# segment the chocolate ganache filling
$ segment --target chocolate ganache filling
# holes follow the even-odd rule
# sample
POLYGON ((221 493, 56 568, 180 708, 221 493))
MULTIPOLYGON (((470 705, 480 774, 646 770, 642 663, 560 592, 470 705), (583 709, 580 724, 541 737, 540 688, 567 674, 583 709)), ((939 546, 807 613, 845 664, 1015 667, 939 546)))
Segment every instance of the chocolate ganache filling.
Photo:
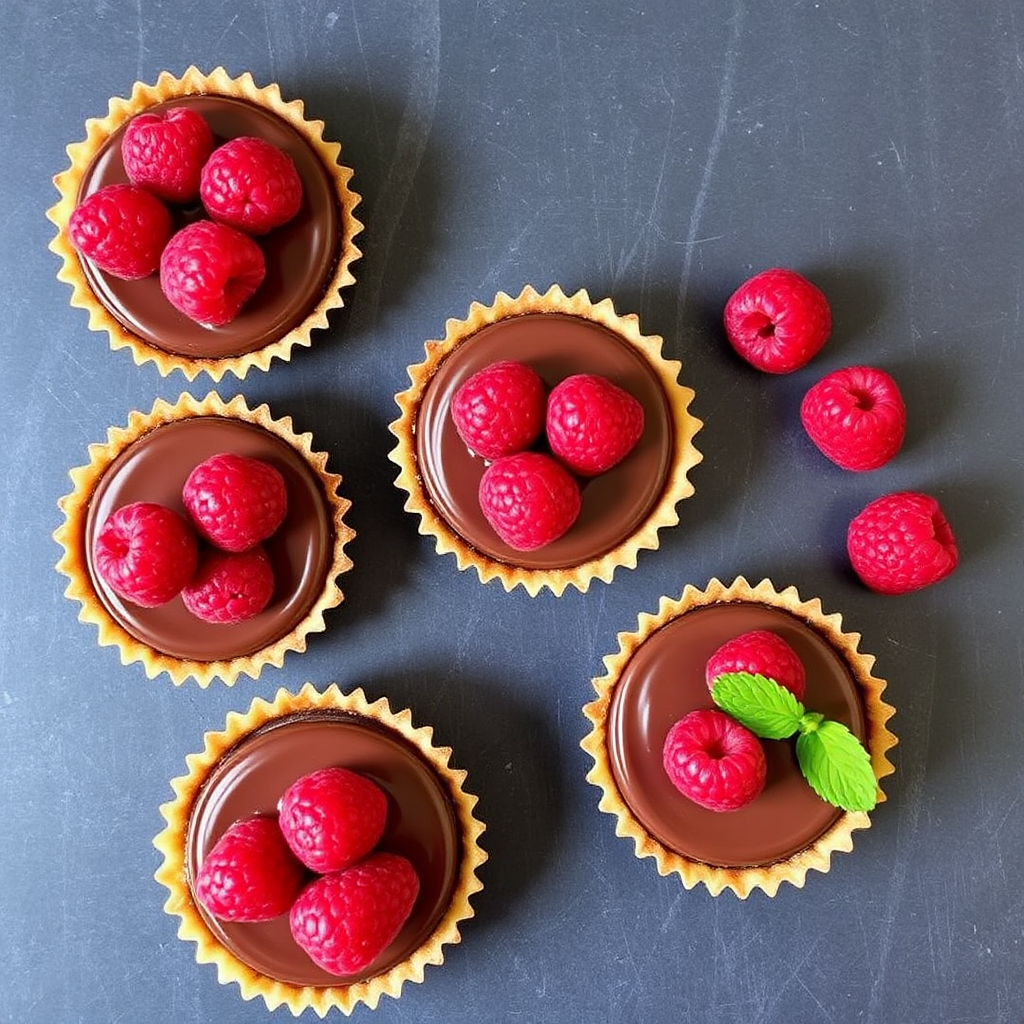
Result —
POLYGON ((528 313, 500 320, 471 335, 446 356, 430 380, 417 414, 415 426, 417 466, 431 503, 456 533, 477 550, 499 561, 533 570, 576 566, 613 550, 643 524, 664 491, 674 448, 670 414, 663 389, 645 354, 604 326, 586 318, 558 313, 528 313), (583 500, 580 516, 567 534, 535 551, 522 552, 505 545, 488 524, 479 506, 478 487, 487 463, 469 451, 459 437, 450 414, 451 399, 463 382, 475 372, 503 358, 530 364, 549 388, 573 373, 601 374, 634 395, 644 407, 645 423, 643 435, 629 456, 608 472, 581 482, 583 500))
MULTIPOLYGON (((285 151, 293 160, 303 185, 303 203, 295 219, 257 239, 266 259, 266 278, 235 319, 223 327, 211 328, 198 324, 174 309, 162 294, 158 273, 136 281, 121 280, 100 270, 87 259, 80 259, 88 284, 99 301, 127 330, 155 348, 184 357, 219 359, 255 351, 278 340, 303 321, 322 296, 338 256, 341 216, 334 183, 318 154, 296 129, 271 111, 240 99, 210 95, 196 95, 169 100, 146 109, 155 113, 176 106, 190 106, 207 120, 217 145, 237 136, 258 136, 285 151)), ((127 182, 120 151, 124 125, 107 138, 81 180, 78 201, 107 184, 127 182)), ((169 206, 176 229, 206 216, 198 199, 193 207, 169 206)))
POLYGON ((804 707, 846 724, 864 743, 866 735, 866 719, 858 687, 844 659, 815 629, 787 611, 753 603, 735 602, 692 609, 660 627, 641 644, 624 667, 613 693, 607 721, 607 744, 612 771, 622 797, 642 826, 663 845, 690 859, 721 867, 761 866, 782 861, 808 847, 837 820, 843 812, 817 797, 806 782, 797 765, 793 740, 763 741, 767 762, 767 781, 761 796, 737 811, 724 813, 709 811, 690 801, 673 787, 662 767, 662 747, 669 727, 691 710, 715 707, 705 681, 705 665, 720 644, 755 628, 774 631, 792 646, 803 662, 808 676, 804 707))
POLYGON ((325 986, 349 983, 380 974, 409 957, 432 933, 450 905, 460 865, 460 833, 447 788, 434 769, 398 734, 371 719, 343 712, 318 711, 291 715, 265 725, 241 741, 216 764, 200 790, 190 816, 186 842, 186 868, 191 885, 212 846, 233 823, 256 814, 276 815, 280 797, 293 781, 319 768, 339 765, 364 774, 382 787, 388 798, 388 821, 378 848, 408 857, 420 877, 420 892, 410 917, 396 938, 359 977, 337 977, 317 967, 291 937, 287 914, 265 923, 219 922, 196 904, 215 937, 238 958, 262 974, 293 985, 325 986))
POLYGON ((282 439, 260 426, 228 417, 198 416, 159 426, 124 450, 104 473, 90 501, 85 530, 86 555, 93 586, 110 615, 138 640, 169 656, 200 661, 226 660, 254 653, 290 633, 302 621, 322 591, 332 555, 333 529, 320 479, 299 452, 282 439), (227 451, 264 460, 283 473, 288 497, 288 513, 282 525, 264 545, 274 571, 275 589, 269 605, 257 616, 234 625, 206 623, 188 612, 180 597, 155 608, 143 608, 119 597, 101 580, 93 561, 94 538, 108 516, 121 506, 137 501, 155 502, 184 514, 182 488, 191 470, 209 456, 227 451))

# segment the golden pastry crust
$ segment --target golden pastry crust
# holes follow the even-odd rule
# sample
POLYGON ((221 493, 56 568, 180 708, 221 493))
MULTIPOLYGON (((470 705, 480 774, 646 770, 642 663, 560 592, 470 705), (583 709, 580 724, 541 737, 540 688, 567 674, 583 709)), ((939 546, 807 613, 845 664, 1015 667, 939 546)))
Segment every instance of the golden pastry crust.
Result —
POLYGON ((636 568, 639 551, 659 547, 658 530, 678 524, 677 503, 695 493, 688 472, 703 459, 692 441, 703 423, 688 411, 695 391, 678 383, 681 362, 663 358, 661 336, 641 334, 636 314, 619 315, 608 298, 594 304, 585 289, 568 296, 555 284, 542 294, 529 285, 515 298, 500 292, 489 307, 474 301, 465 320, 447 319, 444 339, 425 342, 426 360, 407 368, 412 386, 395 396, 402 414, 388 426, 399 442, 388 456, 400 469, 395 485, 409 494, 404 508, 420 517, 419 533, 434 537, 438 554, 453 553, 459 569, 474 568, 483 584, 497 578, 508 592, 520 585, 533 597, 545 588, 560 596, 569 585, 584 593, 595 578, 609 583, 618 567, 636 568), (643 355, 662 387, 673 432, 673 448, 668 475, 660 498, 637 529, 615 548, 580 564, 559 568, 527 568, 492 558, 471 546, 434 507, 425 489, 417 465, 415 434, 418 407, 434 373, 451 353, 481 329, 502 320, 530 313, 565 314, 583 318, 604 326, 643 355))
POLYGON ((349 187, 354 171, 340 164, 341 145, 323 140, 323 121, 305 119, 303 100, 283 101, 278 84, 258 88, 249 72, 232 79, 222 66, 206 74, 191 65, 179 79, 164 70, 153 85, 136 82, 129 98, 111 97, 107 116, 85 121, 86 139, 66 146, 71 166, 53 178, 61 198, 46 213, 59 230, 48 247, 62 259, 57 278, 72 287, 71 306, 87 310, 89 329, 108 333, 111 349, 129 348, 137 365, 152 361, 162 376, 179 369, 189 381, 203 371, 218 382, 227 371, 242 379, 252 367, 267 371, 273 358, 289 361, 295 345, 310 347, 312 329, 328 327, 328 311, 342 306, 341 289, 356 282, 350 265, 362 255, 354 240, 364 227, 353 213, 362 198, 349 187), (167 100, 194 95, 215 95, 242 99, 271 111, 294 128, 316 152, 335 187, 341 216, 337 261, 325 285, 323 295, 304 319, 279 339, 258 350, 235 356, 208 358, 180 355, 162 350, 132 333, 96 298, 83 273, 79 257, 68 236, 68 223, 77 203, 82 179, 105 140, 136 114, 167 100))
POLYGON ((257 697, 245 714, 229 713, 223 731, 205 733, 203 751, 186 756, 187 774, 170 781, 175 797, 159 808, 167 825, 153 841, 163 858, 154 878, 170 892, 164 906, 166 913, 179 917, 178 938, 196 943, 197 963, 215 963, 221 984, 237 983, 244 999, 262 998, 270 1010, 286 1004, 295 1017, 310 1007, 322 1018, 333 1008, 349 1015, 361 1002, 374 1009, 382 996, 398 997, 405 982, 422 983, 426 966, 443 964, 445 946, 461 942, 460 924, 475 915, 469 898, 483 887, 476 873, 488 857, 478 842, 486 827, 473 814, 478 799, 463 789, 467 772, 450 767, 451 748, 434 746, 431 727, 414 727, 409 709, 393 713, 385 697, 369 704, 361 688, 345 695, 334 683, 321 694, 308 682, 296 695, 280 689, 271 703, 257 697), (433 769, 447 791, 460 829, 461 859, 451 903, 427 940, 407 959, 378 976, 356 983, 323 987, 287 985, 251 969, 219 943, 206 924, 193 899, 186 864, 186 837, 193 806, 206 778, 225 753, 269 721, 310 710, 336 710, 369 718, 401 736, 433 769))
MULTIPOLYGON (((677 874, 687 889, 703 883, 714 896, 729 888, 742 899, 756 888, 773 897, 784 882, 803 887, 809 870, 829 871, 832 853, 852 851, 854 830, 871 827, 867 812, 845 812, 810 846, 784 861, 757 867, 718 867, 688 858, 653 838, 630 810, 614 779, 607 747, 607 718, 617 681, 636 649, 661 626, 693 609, 728 602, 756 603, 786 610, 817 631, 843 659, 859 689, 863 701, 868 731, 866 742, 876 780, 881 780, 895 771, 887 755, 898 739, 886 727, 895 710, 881 698, 887 683, 871 674, 875 658, 858 650, 860 634, 843 631, 841 614, 824 614, 819 598, 803 601, 794 586, 777 591, 769 579, 751 587, 742 576, 727 585, 714 578, 703 591, 687 584, 679 600, 662 597, 657 614, 641 613, 636 631, 618 634, 619 651, 604 657, 606 675, 592 680, 597 697, 582 709, 592 728, 580 745, 595 761, 586 779, 601 790, 599 809, 616 817, 616 834, 633 840, 637 857, 653 857, 660 875, 677 874)), ((878 801, 886 800, 879 784, 878 801)))
POLYGON ((55 568, 69 579, 64 595, 80 603, 79 621, 97 625, 99 645, 119 647, 122 665, 140 661, 150 679, 165 671, 177 685, 192 677, 204 689, 215 677, 230 685, 242 674, 257 678, 265 665, 282 666, 286 652, 305 650, 308 634, 325 630, 324 611, 340 604, 344 598, 336 578, 353 567, 344 547, 356 535, 343 519, 352 503, 336 493, 342 477, 326 470, 327 454, 312 450, 312 433, 295 434, 290 416, 274 420, 266 404, 250 409, 240 395, 226 403, 213 391, 200 401, 185 393, 172 405, 159 398, 149 413, 132 412, 125 427, 109 427, 106 442, 89 445, 89 464, 70 470, 74 489, 57 502, 66 519, 52 534, 64 551, 55 568), (93 494, 110 465, 135 442, 160 426, 199 416, 231 417, 261 427, 293 447, 320 482, 333 537, 323 588, 304 617, 293 630, 252 654, 218 661, 199 661, 168 656, 135 638, 110 614, 97 592, 89 567, 86 546, 86 520, 93 494))

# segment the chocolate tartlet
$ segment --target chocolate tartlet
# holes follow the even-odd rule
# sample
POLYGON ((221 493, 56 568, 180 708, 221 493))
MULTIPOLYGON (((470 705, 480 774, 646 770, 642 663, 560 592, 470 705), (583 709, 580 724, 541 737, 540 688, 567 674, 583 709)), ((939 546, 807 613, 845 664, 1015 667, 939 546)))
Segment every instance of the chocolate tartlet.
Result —
POLYGON ((107 443, 90 445, 90 464, 70 471, 75 490, 58 502, 66 519, 53 535, 65 551, 56 568, 70 579, 65 594, 81 603, 80 619, 98 625, 100 645, 118 645, 123 663, 141 661, 150 677, 166 671, 177 684, 192 676, 203 687, 216 677, 230 684, 242 673, 257 677, 265 664, 282 665, 285 652, 305 650, 307 634, 325 629, 324 612, 344 599, 336 578, 352 566, 343 548, 354 535, 343 519, 351 503, 336 493, 341 477, 326 470, 326 454, 311 451, 311 434, 295 435, 289 419, 273 420, 266 405, 250 410, 240 396, 227 403, 213 392, 201 401, 183 394, 174 406, 158 400, 149 414, 132 413, 126 428, 109 428, 107 443), (256 616, 234 625, 203 622, 187 611, 180 596, 156 608, 145 608, 119 597, 96 571, 93 552, 95 536, 109 514, 133 501, 151 501, 182 512, 182 487, 192 469, 206 458, 225 452, 262 459, 282 472, 288 497, 288 513, 282 525, 264 545, 276 579, 274 594, 266 608, 256 616))
POLYGON ((443 963, 443 945, 460 942, 460 923, 474 915, 468 898, 482 887, 476 872, 487 856, 478 843, 485 826, 472 815, 477 799, 463 790, 466 773, 449 766, 451 748, 434 746, 430 727, 414 727, 409 710, 393 713, 384 697, 370 705, 360 689, 344 695, 334 684, 321 694, 308 683, 297 695, 280 690, 271 704, 256 698, 245 715, 229 714, 224 731, 206 733, 203 752, 187 756, 188 774, 171 781, 176 798, 160 808, 168 825, 153 842, 164 858, 154 877, 170 891, 164 910, 181 918, 179 937, 197 943, 197 962, 215 962, 221 983, 237 982, 244 998, 262 997, 270 1010, 286 1003, 296 1016, 310 1006, 322 1017, 332 1007, 349 1014, 359 1002, 374 1008, 382 995, 397 997, 406 981, 422 982, 425 965, 443 963), (411 915, 394 941, 360 977, 337 977, 318 968, 292 939, 286 915, 261 924, 217 921, 195 900, 192 885, 207 853, 231 824, 254 814, 276 814, 279 799, 290 784, 307 772, 326 766, 342 766, 360 772, 378 784, 388 796, 388 820, 379 848, 408 857, 420 877, 420 892, 411 915))
POLYGON ((482 583, 498 577, 508 591, 520 584, 533 596, 545 587, 560 595, 569 584, 584 592, 595 577, 609 583, 617 566, 635 567, 639 550, 657 548, 659 529, 678 523, 677 503, 695 490, 686 475, 702 458, 692 442, 702 423, 687 411, 695 393, 677 381, 681 363, 663 358, 661 337, 640 334, 636 315, 618 316, 608 298, 594 305, 584 290, 568 297, 555 285, 542 295, 529 286, 515 299, 501 292, 489 308, 474 302, 465 321, 448 320, 444 340, 425 342, 426 360, 408 369, 413 386, 395 397, 402 415, 389 426, 399 442, 389 456, 401 469, 395 484, 409 494, 405 509, 420 515, 420 532, 435 537, 438 553, 454 553, 459 569, 475 568, 482 583), (531 365, 549 388, 574 372, 601 374, 640 400, 646 421, 640 441, 624 460, 607 472, 582 482, 582 511, 573 526, 560 538, 534 551, 513 550, 498 537, 482 513, 477 493, 486 462, 469 451, 459 437, 450 414, 451 400, 462 383, 476 371, 505 358, 531 365))
MULTIPOLYGON (((53 179, 62 198, 46 214, 60 229, 49 247, 63 258, 58 278, 72 286, 71 304, 89 311, 89 328, 108 332, 112 348, 129 347, 137 364, 153 360, 163 376, 178 368, 190 380, 203 371, 217 381, 228 371, 242 378, 252 366, 267 370, 273 357, 289 360, 294 345, 311 345, 310 330, 328 327, 327 311, 342 305, 340 289, 355 282, 350 265, 361 255, 353 240, 363 228, 353 212, 361 198, 348 186, 353 171, 339 164, 340 145, 323 140, 323 121, 305 120, 302 101, 283 102, 277 84, 258 89, 249 73, 233 79, 220 67, 206 76, 191 66, 179 80, 164 71, 153 86, 136 83, 129 99, 111 98, 107 117, 86 121, 86 140, 67 147, 72 166, 53 179), (173 308, 161 291, 158 274, 130 282, 111 276, 75 251, 68 236, 68 221, 77 204, 102 186, 128 181, 120 155, 120 141, 128 122, 139 112, 157 112, 174 106, 188 106, 201 114, 210 126, 216 144, 238 136, 256 136, 274 144, 292 157, 305 193, 300 211, 292 220, 258 239, 267 263, 266 279, 236 318, 223 327, 211 328, 198 324, 173 308)), ((171 207, 175 228, 206 215, 198 202, 192 207, 171 207)))
POLYGON ((852 831, 871 825, 867 812, 846 812, 820 799, 802 777, 791 741, 763 741, 768 766, 766 788, 753 802, 735 811, 720 814, 697 805, 675 790, 662 765, 662 747, 671 725, 693 709, 715 707, 705 679, 706 662, 720 645, 747 631, 765 629, 780 635, 798 654, 807 672, 806 707, 845 724, 868 750, 876 781, 894 771, 886 754, 897 741, 885 725, 895 710, 881 699, 886 683, 871 674, 874 657, 858 652, 859 634, 843 632, 841 616, 823 614, 819 600, 804 602, 792 586, 778 593, 767 579, 753 588, 742 577, 727 586, 714 579, 703 592, 688 585, 679 601, 662 598, 657 615, 641 614, 636 632, 619 634, 619 652, 605 658, 606 675, 593 681, 598 697, 583 709, 593 728, 581 744, 596 762, 586 778, 603 791, 599 807, 617 818, 616 834, 633 838, 637 856, 655 858, 660 874, 678 873, 687 889, 702 882, 715 896, 727 887, 743 899, 756 887, 773 896, 784 881, 802 887, 808 870, 829 871, 831 853, 852 850, 852 831))

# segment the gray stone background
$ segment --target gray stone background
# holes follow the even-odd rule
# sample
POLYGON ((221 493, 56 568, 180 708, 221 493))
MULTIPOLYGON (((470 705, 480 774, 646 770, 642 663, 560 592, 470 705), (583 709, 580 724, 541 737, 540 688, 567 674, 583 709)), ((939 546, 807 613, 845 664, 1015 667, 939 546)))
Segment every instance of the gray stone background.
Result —
POLYGON ((1024 1020, 1024 854, 1021 553, 1024 212, 1024 10, 1009 0, 909 0, 903 4, 733 0, 447 1, 0 2, 0 412, 3 474, 0 504, 0 1022, 254 1022, 271 1018, 261 1002, 245 1003, 178 939, 153 874, 168 782, 227 712, 301 683, 358 685, 433 726, 478 795, 490 858, 464 939, 424 981, 354 1020, 440 1022, 514 1021, 1002 1024, 1024 1020), (57 198, 50 179, 108 99, 192 63, 276 82, 342 143, 367 226, 346 309, 291 363, 219 385, 312 432, 353 502, 347 598, 306 652, 233 687, 175 687, 99 646, 55 574, 57 504, 88 445, 158 398, 209 390, 110 350, 57 280, 45 211, 57 198), (861 634, 897 709, 896 776, 855 851, 772 900, 686 891, 616 837, 585 777, 583 706, 618 633, 687 584, 740 575, 795 585, 861 634), (609 296, 682 361, 705 454, 679 525, 610 585, 535 598, 482 585, 418 534, 388 462, 395 393, 447 318, 529 283, 609 296), (873 496, 906 487, 938 495, 962 543, 962 565, 945 584, 899 599, 875 597, 854 581, 842 557, 846 521, 873 496), (758 375, 727 349, 718 321, 725 298, 752 271, 789 265, 813 277, 833 302, 834 336, 812 365, 785 379, 758 375), (869 475, 848 475, 824 460, 802 434, 797 411, 804 390, 828 370, 859 361, 880 364, 900 380, 910 410, 906 448, 892 464, 869 475))

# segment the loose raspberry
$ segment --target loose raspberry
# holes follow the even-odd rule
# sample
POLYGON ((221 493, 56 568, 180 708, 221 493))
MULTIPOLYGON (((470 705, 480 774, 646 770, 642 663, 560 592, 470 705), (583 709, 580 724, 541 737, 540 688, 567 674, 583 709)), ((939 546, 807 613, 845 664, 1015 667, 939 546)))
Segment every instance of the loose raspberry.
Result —
POLYGON ((225 143, 213 151, 202 170, 200 192, 204 207, 213 219, 252 235, 262 235, 292 219, 301 207, 303 195, 301 180, 291 159, 283 150, 260 138, 238 137, 225 143))
POLYGON ((209 913, 221 920, 249 922, 266 921, 287 913, 299 894, 306 876, 303 868, 286 844, 274 818, 257 816, 235 823, 223 834, 204 859, 194 882, 195 897, 209 913))
POLYGON ((79 253, 91 260, 99 269, 115 277, 128 280, 142 279, 155 272, 160 264, 161 254, 171 234, 172 222, 167 208, 152 194, 131 184, 109 184, 88 195, 73 211, 69 220, 70 240, 79 253))
POLYGON ((884 465, 898 452, 903 442, 906 423, 906 410, 899 388, 891 376, 879 369, 865 366, 855 366, 833 371, 812 387, 802 401, 800 413, 803 424, 810 438, 826 457, 844 469, 856 471, 869 471, 884 465))
POLYGON ((581 505, 579 486, 566 469, 549 456, 534 452, 523 452, 496 460, 484 471, 479 486, 479 502, 484 515, 499 537, 512 548, 523 551, 534 550, 554 541, 568 530, 578 517, 581 505))
POLYGON ((644 413, 640 402, 631 394, 604 377, 592 374, 577 374, 566 378, 554 387, 548 399, 546 415, 546 434, 551 451, 573 471, 582 476, 595 476, 611 468, 627 456, 641 438, 644 426, 644 413))
POLYGON ((355 975, 365 970, 393 941, 410 915, 418 895, 420 883, 415 869, 405 857, 381 851, 344 870, 323 876, 307 886, 292 907, 290 914, 291 933, 296 942, 318 966, 332 974, 343 976, 355 975))
POLYGON ((368 777, 343 767, 326 767, 300 778, 287 789, 279 804, 279 825, 286 840, 297 857, 309 868, 321 874, 342 870, 372 851, 382 837, 387 817, 387 798, 383 790, 368 777))
POLYGON ((831 312, 827 299, 817 287, 801 275, 789 269, 773 268, 762 272, 749 279, 734 292, 725 306, 724 321, 727 337, 738 354, 756 368, 769 373, 788 373, 805 365, 823 346, 831 331, 831 312))
POLYGON ((222 327, 235 318, 263 281, 266 269, 264 255, 258 244, 246 235, 225 225, 210 221, 197 221, 182 228, 170 238, 160 259, 160 283, 164 295, 173 306, 191 319, 209 327, 222 327))
POLYGON ((502 360, 477 371, 459 387, 452 400, 451 413, 457 432, 469 450, 484 459, 491 460, 522 451, 530 447, 539 436, 544 426, 545 385, 539 375, 528 365, 510 360, 502 360))
POLYGON ((754 800, 763 789, 766 777, 766 760, 762 744, 755 735, 730 716, 719 710, 702 709, 690 712, 672 726, 667 735, 663 750, 663 766, 670 780, 678 791, 701 806, 713 811, 723 812, 736 810, 754 800))
POLYGON ((198 199, 201 170, 213 148, 213 135, 205 119, 193 109, 176 106, 163 112, 146 112, 136 115, 126 127, 121 144, 121 156, 125 171, 132 183, 146 189, 165 201, 176 203, 187 203, 198 199))
POLYGON ((188 611, 204 621, 217 624, 235 624, 253 617, 261 612, 272 599, 275 584, 272 566, 261 546, 239 552, 228 552, 208 548, 201 556, 194 576, 181 592, 183 602, 188 611))
POLYGON ((96 535, 93 553, 97 574, 121 597, 143 607, 156 607, 169 601, 180 593, 196 570, 198 545, 195 531, 185 518, 172 510, 154 503, 136 502, 120 507, 106 519, 96 535))
POLYGON ((893 595, 906 593, 940 581, 954 571, 959 559, 958 548, 950 525, 933 496, 913 492, 899 492, 875 499, 853 519, 848 528, 847 543, 849 557, 854 570, 866 586, 879 593, 893 595))
POLYGON ((202 536, 224 551, 244 551, 271 537, 287 515, 288 499, 284 478, 276 468, 266 461, 232 453, 220 453, 206 459, 191 471, 184 485, 182 495, 183 503, 202 536))
POLYGON ((720 646, 709 659, 706 666, 706 682, 711 689, 717 677, 726 673, 743 672, 765 676, 790 690, 799 701, 803 701, 806 685, 806 674, 804 666, 796 652, 780 635, 767 630, 753 630, 736 637, 720 646))

